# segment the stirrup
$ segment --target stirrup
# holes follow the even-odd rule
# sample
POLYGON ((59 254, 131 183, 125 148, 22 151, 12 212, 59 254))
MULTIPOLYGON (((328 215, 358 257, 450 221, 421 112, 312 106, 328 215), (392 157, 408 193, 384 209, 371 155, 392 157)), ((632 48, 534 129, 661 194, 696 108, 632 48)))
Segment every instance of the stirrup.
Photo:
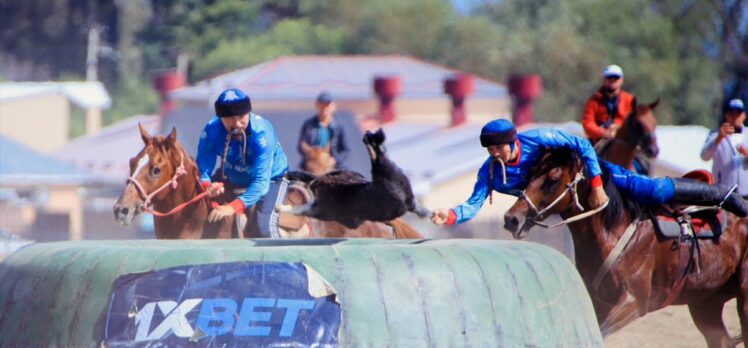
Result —
POLYGON ((241 213, 239 214, 235 214, 235 223, 237 235, 238 238, 244 238, 244 231, 247 224, 247 218, 245 214, 241 213))

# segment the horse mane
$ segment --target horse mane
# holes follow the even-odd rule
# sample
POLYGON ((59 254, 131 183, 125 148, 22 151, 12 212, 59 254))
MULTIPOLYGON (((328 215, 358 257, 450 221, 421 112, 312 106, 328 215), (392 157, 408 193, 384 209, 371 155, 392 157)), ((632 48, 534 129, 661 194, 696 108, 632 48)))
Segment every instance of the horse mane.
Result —
MULTIPOLYGON (((646 215, 648 210, 638 203, 630 199, 623 196, 613 182, 611 174, 604 165, 600 163, 603 185, 609 200, 608 206, 603 211, 604 223, 605 227, 609 230, 622 223, 624 216, 621 212, 625 209, 630 212, 633 216, 640 219, 646 215)), ((557 149, 546 149, 539 164, 532 167, 533 178, 545 174, 555 167, 567 167, 571 166, 570 170, 574 173, 578 172, 583 165, 585 177, 579 184, 589 186, 589 182, 590 174, 579 155, 569 149, 563 148, 557 149)), ((598 162, 603 162, 599 158, 598 162)))
MULTIPOLYGON (((600 163, 600 167, 602 172, 601 176, 605 191, 609 199, 608 206, 603 210, 604 218, 604 224, 607 230, 612 230, 614 227, 623 223, 624 215, 620 213, 625 209, 634 217, 640 219, 646 216, 648 210, 636 201, 623 196, 613 182, 611 174, 607 167, 600 163)), ((601 163, 603 160, 598 159, 601 163)))
POLYGON ((153 136, 153 141, 152 145, 156 148, 157 151, 161 151, 171 162, 175 168, 179 165, 180 157, 180 153, 182 154, 185 168, 190 175, 196 176, 198 171, 196 162, 190 154, 179 140, 175 140, 173 148, 170 147, 166 136, 162 135, 153 136))

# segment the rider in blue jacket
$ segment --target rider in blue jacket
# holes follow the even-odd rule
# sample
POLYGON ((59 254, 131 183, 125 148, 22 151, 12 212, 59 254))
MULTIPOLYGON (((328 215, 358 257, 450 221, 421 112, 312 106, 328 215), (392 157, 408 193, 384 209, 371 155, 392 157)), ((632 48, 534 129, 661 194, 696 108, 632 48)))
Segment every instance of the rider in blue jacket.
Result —
POLYGON ((257 204, 257 217, 260 235, 264 237, 279 238, 278 223, 278 215, 274 210, 275 205, 281 203, 285 196, 288 183, 285 177, 288 167, 287 158, 269 121, 251 112, 251 102, 248 96, 239 89, 231 88, 221 93, 214 104, 216 116, 207 123, 200 137, 197 155, 197 164, 201 175, 200 182, 209 192, 209 197, 216 197, 222 195, 226 189, 236 194, 234 199, 228 203, 217 207, 209 214, 208 221, 213 222, 238 214, 242 214, 246 208, 257 204), (220 166, 215 176, 217 158, 221 159, 220 166), (213 180, 212 176, 225 183, 226 187, 213 180))
MULTIPOLYGON (((530 176, 529 170, 542 158, 544 149, 567 148, 579 154, 588 169, 591 184, 590 205, 593 209, 605 204, 608 198, 602 186, 601 171, 600 165, 604 165, 611 174, 612 181, 623 194, 645 205, 655 205, 669 203, 676 203, 711 206, 721 203, 727 195, 727 188, 686 179, 676 179, 667 177, 651 178, 631 172, 620 166, 598 159, 590 143, 585 139, 554 129, 535 129, 518 134, 513 124, 507 120, 500 119, 489 122, 482 128, 480 138, 482 146, 487 148, 489 156, 479 170, 477 180, 471 197, 465 202, 449 210, 439 209, 433 212, 432 221, 436 224, 453 224, 468 221, 476 215, 492 191, 518 196, 527 187, 530 176), (505 164, 505 178, 501 166, 493 164, 499 160, 505 164)), ((741 217, 746 216, 746 208, 743 199, 733 192, 725 201, 722 207, 741 217)))

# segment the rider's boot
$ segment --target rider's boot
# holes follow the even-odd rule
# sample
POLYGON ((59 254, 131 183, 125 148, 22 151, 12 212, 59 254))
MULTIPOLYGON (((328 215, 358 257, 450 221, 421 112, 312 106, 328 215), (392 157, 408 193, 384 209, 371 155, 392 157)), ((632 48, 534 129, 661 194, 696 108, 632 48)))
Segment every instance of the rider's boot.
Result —
POLYGON ((728 197, 729 188, 722 185, 711 185, 701 182, 689 179, 673 178, 674 190, 674 194, 671 202, 674 203, 704 206, 715 206, 722 203, 722 208, 740 217, 746 217, 748 214, 744 199, 736 192, 733 191, 728 197))

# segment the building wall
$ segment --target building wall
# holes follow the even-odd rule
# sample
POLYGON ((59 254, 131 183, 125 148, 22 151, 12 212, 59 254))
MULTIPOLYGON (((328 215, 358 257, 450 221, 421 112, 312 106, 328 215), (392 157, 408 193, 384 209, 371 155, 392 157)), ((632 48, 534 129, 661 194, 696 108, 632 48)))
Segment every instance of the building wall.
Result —
POLYGON ((46 197, 42 202, 34 203, 30 201, 18 204, 3 203, 0 215, 0 228, 6 229, 27 239, 48 241, 57 240, 78 240, 83 238, 83 202, 81 197, 82 191, 80 186, 63 185, 57 186, 39 186, 35 187, 23 186, 13 186, 9 185, 4 188, 26 192, 36 190, 43 190, 46 197))
MULTIPOLYGON (((395 110, 400 121, 431 123, 438 123, 446 126, 450 124, 451 102, 447 96, 443 98, 435 99, 396 99, 395 104, 395 110)), ((481 122, 490 120, 510 113, 510 100, 506 98, 468 98, 465 105, 469 119, 481 122)), ((315 112, 313 100, 305 101, 262 101, 252 100, 253 111, 261 115, 266 111, 286 110, 291 111, 307 111, 311 117, 315 112)), ((376 117, 379 112, 379 103, 375 97, 365 100, 336 100, 338 110, 350 110, 360 118, 376 117)), ((191 101, 187 102, 179 102, 180 107, 210 108, 212 104, 207 102, 191 101)))
POLYGON ((0 133, 41 152, 48 153, 66 143, 68 139, 70 116, 70 105, 67 99, 59 94, 50 94, 42 96, 38 96, 7 101, 0 103, 0 133))

